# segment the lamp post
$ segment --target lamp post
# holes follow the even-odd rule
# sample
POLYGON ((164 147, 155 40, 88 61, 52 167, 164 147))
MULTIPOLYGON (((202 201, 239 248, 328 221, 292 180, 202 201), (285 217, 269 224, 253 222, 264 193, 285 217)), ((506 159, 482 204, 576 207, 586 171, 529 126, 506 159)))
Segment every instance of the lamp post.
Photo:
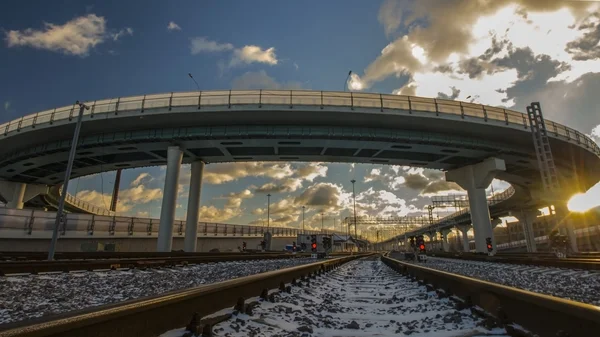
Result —
POLYGON ((352 73, 352 71, 351 69, 348 73, 347 77, 344 84, 344 93, 347 89, 347 86, 348 80, 350 77, 352 73))
POLYGON ((305 206, 302 206, 302 232, 304 235, 305 229, 305 206))
POLYGON ((323 219, 324 214, 325 213, 321 212, 321 218, 322 222, 321 233, 323 233, 324 227, 324 217, 323 219))
POLYGON ((199 85, 198 84, 194 78, 193 77, 191 73, 188 73, 189 78, 190 77, 197 87, 198 91, 200 91, 199 85))
POLYGON ((355 188, 355 184, 356 180, 354 179, 351 180, 352 185, 353 195, 354 213, 354 224, 355 238, 357 238, 357 225, 356 206, 356 201, 355 188))
POLYGON ((70 178, 73 164, 76 153, 77 145, 83 117, 84 109, 89 111, 89 107, 82 103, 76 101, 75 105, 79 105, 79 112, 71 146, 61 194, 57 210, 53 233, 48 255, 48 260, 53 261, 58 237, 58 231, 63 215, 65 200, 68 189, 68 185, 70 178))
POLYGON ((267 222, 267 227, 269 230, 270 226, 270 199, 271 195, 269 194, 267 194, 268 200, 267 209, 268 207, 267 222))

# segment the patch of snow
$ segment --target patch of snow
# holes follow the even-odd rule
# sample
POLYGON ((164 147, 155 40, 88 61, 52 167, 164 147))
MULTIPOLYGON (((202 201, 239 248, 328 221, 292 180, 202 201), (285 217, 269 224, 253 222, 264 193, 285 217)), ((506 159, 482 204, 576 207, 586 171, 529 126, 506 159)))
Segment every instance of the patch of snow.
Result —
MULTIPOLYGON (((264 301, 253 310, 252 316, 244 315, 233 316, 230 320, 220 323, 213 327, 213 332, 219 336, 321 336, 325 337, 362 336, 389 336, 408 335, 421 337, 480 336, 488 335, 507 336, 504 329, 495 327, 490 330, 484 327, 483 319, 467 310, 459 311, 455 309, 455 303, 447 298, 440 299, 436 294, 408 278, 402 276, 390 269, 377 259, 363 259, 350 262, 327 274, 310 280, 310 288, 303 281, 301 286, 292 287, 292 294, 282 293, 277 294, 275 303, 264 301)), ((170 337, 165 334, 160 337, 170 337)))

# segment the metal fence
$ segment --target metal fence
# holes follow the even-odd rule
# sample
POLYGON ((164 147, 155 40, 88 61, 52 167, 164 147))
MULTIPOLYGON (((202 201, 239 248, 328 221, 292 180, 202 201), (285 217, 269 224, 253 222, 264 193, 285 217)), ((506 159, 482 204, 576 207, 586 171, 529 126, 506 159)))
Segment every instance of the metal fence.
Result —
MULTIPOLYGON (((149 236, 158 233, 159 219, 112 216, 105 216, 85 214, 71 214, 64 215, 59 232, 62 236, 72 233, 86 233, 90 235, 98 234, 103 235, 118 235, 122 236, 145 235, 149 236)), ((0 208, 0 230, 16 230, 28 234, 44 232, 51 233, 54 227, 57 212, 51 212, 39 210, 23 210, 4 208, 0 208)), ((268 231, 274 236, 279 237, 283 236, 294 237, 303 232, 294 228, 274 227, 228 224, 203 222, 199 222, 197 228, 199 236, 261 236, 268 231)), ((184 236, 185 230, 185 221, 174 221, 173 236, 184 236)), ((303 233, 312 234, 319 234, 320 232, 308 230, 303 233)), ((332 231, 323 231, 327 233, 332 233, 332 231)))
MULTIPOLYGON (((149 109, 168 108, 193 107, 200 111, 204 107, 222 106, 232 109, 240 106, 251 105, 259 108, 270 105, 287 106, 291 109, 297 106, 344 107, 355 108, 375 108, 381 111, 393 110, 406 112, 410 115, 414 112, 424 112, 438 115, 454 115, 466 120, 499 121, 506 125, 517 125, 529 129, 528 116, 520 112, 478 104, 448 100, 399 95, 390 95, 367 93, 290 90, 230 90, 228 91, 202 91, 158 94, 117 98, 86 102, 91 108, 83 113, 90 119, 97 115, 117 114, 128 111, 138 111, 142 113, 149 109)), ((74 105, 35 113, 0 125, 0 137, 6 137, 25 128, 33 128, 41 124, 51 124, 60 120, 72 120, 78 115, 78 107, 74 105)), ((596 143, 585 135, 573 129, 546 119, 546 128, 552 136, 577 143, 600 155, 600 149, 596 143)))

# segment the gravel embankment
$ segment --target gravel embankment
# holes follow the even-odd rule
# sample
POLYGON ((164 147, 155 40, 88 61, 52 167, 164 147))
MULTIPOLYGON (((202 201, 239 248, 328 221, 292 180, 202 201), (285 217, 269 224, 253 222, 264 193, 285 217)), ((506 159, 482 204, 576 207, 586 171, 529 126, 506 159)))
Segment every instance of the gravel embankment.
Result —
POLYGON ((600 306, 600 273, 595 271, 540 267, 529 265, 521 265, 476 261, 463 260, 444 258, 429 257, 424 266, 448 272, 462 275, 530 291, 590 304, 600 306))
POLYGON ((0 277, 0 324, 106 304, 148 296, 157 295, 162 293, 264 272, 314 262, 313 260, 305 258, 293 259, 242 261, 192 265, 184 267, 138 270, 130 270, 98 272, 65 273, 0 277))

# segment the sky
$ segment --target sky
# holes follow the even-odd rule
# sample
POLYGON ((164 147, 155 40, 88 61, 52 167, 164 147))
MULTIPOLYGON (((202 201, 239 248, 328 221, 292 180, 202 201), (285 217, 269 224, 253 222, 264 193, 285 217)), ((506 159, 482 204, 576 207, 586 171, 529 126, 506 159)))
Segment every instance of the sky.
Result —
MULTIPOLYGON (((165 92, 196 90, 196 85, 187 75, 192 73, 201 90, 230 89, 288 89, 345 90, 449 98, 524 111, 524 106, 540 100, 546 118, 570 126, 600 141, 600 105, 596 96, 600 87, 600 3, 584 1, 522 0, 405 0, 257 1, 180 1, 173 3, 158 1, 63 1, 60 6, 48 1, 3 1, 0 5, 0 59, 5 66, 0 68, 0 123, 35 112, 89 100, 165 92)), ((266 220, 267 193, 271 193, 271 225, 299 227, 302 221, 302 206, 306 206, 306 227, 321 228, 321 212, 325 226, 333 229, 334 221, 352 214, 352 179, 356 179, 357 206, 359 215, 379 216, 422 215, 431 196, 462 193, 457 185, 445 182, 440 172, 404 167, 358 164, 298 163, 239 163, 207 165, 203 182, 200 221, 262 225, 266 220)), ((118 212, 126 216, 159 217, 165 167, 123 170, 118 212)), ((73 180, 68 191, 82 199, 108 208, 115 173, 108 172, 73 180)), ((176 218, 185 219, 190 166, 182 166, 176 218)), ((492 186, 498 193, 509 185, 495 180, 492 186)), ((436 209, 440 216, 452 210, 436 209)))

